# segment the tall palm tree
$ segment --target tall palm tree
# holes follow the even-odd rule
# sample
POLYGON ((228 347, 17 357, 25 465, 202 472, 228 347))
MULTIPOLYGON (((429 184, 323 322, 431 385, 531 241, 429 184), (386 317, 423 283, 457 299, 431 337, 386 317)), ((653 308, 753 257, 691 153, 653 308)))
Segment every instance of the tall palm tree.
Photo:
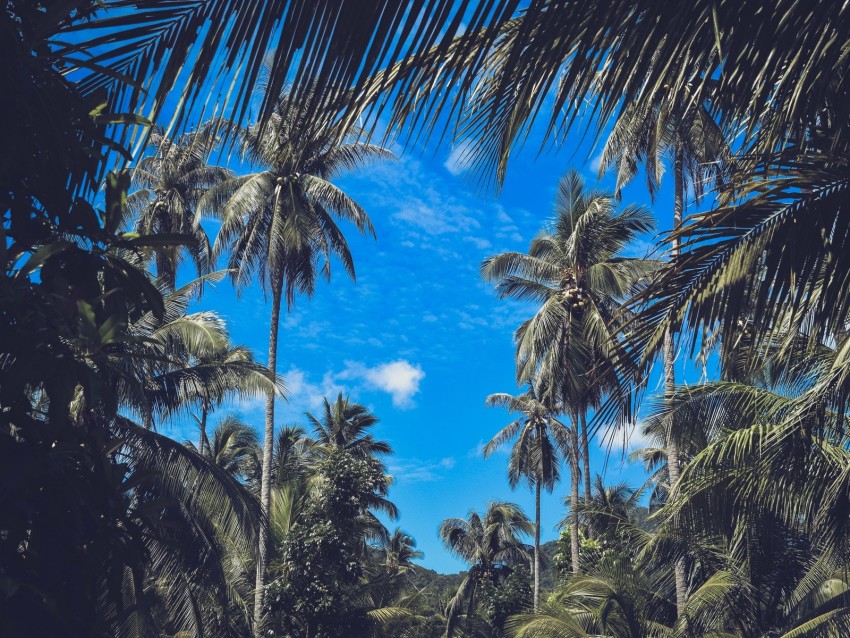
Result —
POLYGON ((483 453, 486 458, 510 440, 516 439, 511 449, 508 470, 508 478, 511 488, 515 488, 524 478, 535 491, 534 553, 533 559, 534 587, 533 605, 536 612, 539 604, 540 580, 540 555, 541 489, 552 491, 559 480, 561 455, 567 453, 570 437, 569 430, 555 418, 551 409, 537 397, 532 385, 526 392, 518 396, 501 393, 489 395, 486 400, 487 405, 507 408, 511 412, 518 412, 522 415, 500 431, 484 446, 483 453))
MULTIPOLYGON (((372 225, 363 208, 330 181, 344 171, 362 167, 374 160, 390 158, 392 154, 379 146, 353 141, 354 131, 342 124, 318 126, 306 100, 298 92, 281 96, 267 122, 241 131, 242 147, 246 159, 263 167, 261 171, 238 177, 207 191, 198 212, 209 211, 223 222, 213 250, 215 255, 226 254, 234 284, 240 289, 249 283, 252 275, 258 275, 264 288, 271 290, 272 302, 269 343, 268 367, 272 375, 276 372, 279 319, 283 300, 290 308, 297 293, 312 295, 319 272, 327 279, 331 275, 331 257, 337 257, 350 277, 354 278, 353 259, 337 220, 349 221, 359 232, 375 234, 372 225)), ((270 393, 267 401, 260 503, 267 514, 270 501, 272 451, 274 436, 274 394, 270 393)), ((263 530, 258 560, 255 612, 256 632, 260 631, 263 589, 268 549, 268 534, 263 530)))
POLYGON ((498 296, 530 300, 540 304, 539 310, 516 331, 518 380, 540 379, 547 391, 571 416, 569 459, 571 470, 571 508, 575 519, 571 529, 574 570, 578 570, 578 513, 580 469, 579 458, 583 455, 585 466, 585 497, 590 498, 589 447, 586 414, 589 409, 601 407, 603 398, 608 395, 610 404, 623 416, 629 416, 627 380, 617 368, 616 362, 622 361, 617 328, 621 302, 659 266, 654 260, 626 257, 621 254, 631 240, 653 228, 652 218, 648 210, 640 206, 626 206, 619 210, 613 194, 585 190, 582 178, 571 170, 560 181, 552 225, 532 240, 528 253, 508 252, 488 258, 482 263, 481 272, 486 280, 495 281, 498 296))
POLYGON ((446 637, 452 637, 465 600, 467 618, 473 617, 475 607, 475 594, 480 585, 486 581, 496 584, 512 563, 525 562, 530 558, 527 546, 521 540, 522 536, 532 534, 533 526, 518 506, 504 502, 489 502, 483 516, 471 509, 466 519, 450 518, 442 522, 439 529, 439 535, 447 549, 470 566, 457 591, 448 604, 446 610, 446 637))
POLYGON ((131 172, 132 182, 137 189, 127 197, 127 213, 133 216, 136 231, 145 234, 181 234, 190 236, 196 241, 193 246, 165 245, 151 247, 158 279, 167 291, 175 288, 178 265, 187 256, 193 261, 199 276, 210 270, 211 245, 204 229, 194 223, 197 203, 206 190, 233 178, 233 172, 227 168, 208 164, 209 155, 219 140, 220 123, 208 122, 201 125, 194 131, 171 140, 160 128, 154 128, 149 137, 149 154, 142 158, 131 172))
MULTIPOLYGON (((717 183, 721 178, 723 166, 729 163, 731 155, 723 133, 712 118, 707 108, 701 105, 694 105, 689 99, 688 95, 666 95, 647 107, 634 105, 624 111, 618 119, 603 149, 599 170, 600 176, 613 166, 617 168, 616 193, 636 175, 639 163, 643 161, 650 193, 654 197, 664 172, 666 157, 672 162, 674 182, 673 227, 678 230, 682 223, 686 193, 689 183, 697 201, 703 194, 707 181, 712 179, 717 183)), ((664 334, 663 354, 665 394, 670 396, 675 390, 675 328, 670 324, 664 334)), ((679 451, 674 438, 668 435, 666 439, 667 465, 670 485, 675 485, 680 475, 679 451)), ((681 616, 684 611, 687 593, 684 564, 680 562, 676 567, 677 607, 681 616)), ((680 251, 680 240, 673 239, 670 252, 671 259, 675 260, 680 251)), ((670 431, 676 425, 671 421, 667 426, 670 431)))

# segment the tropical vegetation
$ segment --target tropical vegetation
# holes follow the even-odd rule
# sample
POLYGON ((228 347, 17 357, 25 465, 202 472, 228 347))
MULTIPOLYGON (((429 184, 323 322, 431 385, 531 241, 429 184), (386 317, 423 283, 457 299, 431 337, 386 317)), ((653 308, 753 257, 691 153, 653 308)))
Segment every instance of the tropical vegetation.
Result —
POLYGON ((469 2, 152 0, 6 0, 0 17, 2 99, 0 177, 0 628, 9 636, 513 636, 529 638, 580 636, 847 636, 850 632, 850 448, 847 423, 850 391, 850 176, 848 166, 850 8, 843 2, 518 0, 469 2), (499 501, 442 523, 438 537, 469 569, 437 592, 413 561, 421 558, 411 535, 385 526, 401 514, 392 501, 391 445, 373 435, 378 419, 369 407, 339 392, 295 424, 278 424, 274 405, 291 395, 277 359, 282 316, 338 264, 354 279, 355 263, 344 229, 374 236, 372 220, 338 180, 421 140, 451 140, 471 178, 495 195, 536 123, 556 150, 576 131, 602 142, 599 172, 617 172, 611 193, 588 186, 574 169, 556 185, 554 212, 524 252, 504 252, 485 259, 480 272, 500 298, 520 299, 528 313, 514 332, 517 393, 492 394, 487 401, 521 416, 494 435, 484 454, 512 441, 506 477, 513 488, 523 481, 536 492, 533 523, 517 505, 499 501), (191 307, 227 276, 238 294, 254 282, 270 295, 267 358, 234 341, 225 317, 191 307), (649 470, 646 486, 610 484, 592 474, 596 435, 636 432, 650 444, 632 455, 649 470), (540 493, 557 487, 564 468, 571 478, 561 536, 550 563, 541 544, 540 493), (648 207, 621 203, 624 185, 643 172, 653 204, 671 213, 651 259, 632 251, 656 224, 648 207), (701 362, 707 378, 689 386, 677 372, 676 352, 701 362), (264 424, 249 422, 230 409, 252 398, 266 401, 264 424), (672 202, 659 198, 667 170, 672 171, 672 202), (660 371, 664 390, 647 400, 647 387, 660 371), (193 434, 184 444, 167 435, 176 428, 193 434))

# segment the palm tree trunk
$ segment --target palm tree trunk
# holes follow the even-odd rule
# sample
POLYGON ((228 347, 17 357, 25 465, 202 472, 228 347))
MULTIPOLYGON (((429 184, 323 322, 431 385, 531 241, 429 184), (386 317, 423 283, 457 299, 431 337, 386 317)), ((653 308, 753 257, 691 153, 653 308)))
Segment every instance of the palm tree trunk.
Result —
MULTIPOLYGON (((665 388, 665 392, 668 402, 675 389, 676 385, 675 376, 675 361, 674 330, 671 326, 665 333, 663 345, 665 388)), ((684 191, 683 162, 681 147, 677 144, 675 148, 674 167, 674 227, 678 227, 682 220, 684 191)), ((671 489, 677 484, 680 476, 680 466, 678 446, 672 434, 674 424, 672 414, 668 425, 667 448, 667 461, 669 482, 671 489)), ((680 557, 674 565, 677 617, 682 618, 687 600, 687 590, 685 564, 684 559, 680 557)), ((679 251, 679 242, 677 238, 674 242, 671 252, 671 257, 675 258, 679 251)))
POLYGON ((534 550, 534 588, 533 607, 535 614, 538 610, 539 602, 540 580, 540 538, 541 516, 541 481, 539 476, 535 484, 535 527, 534 550))
MULTIPOLYGON (((176 270, 173 263, 177 261, 172 259, 173 247, 160 247, 155 250, 155 260, 157 277, 167 290, 172 291, 176 288, 176 270)), ((166 211, 167 205, 164 201, 159 201, 154 206, 163 206, 162 211, 158 214, 159 220, 159 233, 168 233, 172 232, 172 226, 170 217, 166 211)))
POLYGON ((571 549, 572 572, 577 575, 579 571, 579 521, 578 517, 580 469, 579 460, 579 439, 578 435, 579 423, 578 413, 573 413, 570 434, 571 441, 569 455, 571 475, 570 516, 571 549))
POLYGON ((147 402, 143 408, 142 418, 143 420, 143 426, 146 430, 150 431, 154 429, 154 423, 152 411, 149 404, 147 402))
MULTIPOLYGON (((269 530, 267 524, 270 512, 270 498, 272 455, 274 435, 274 411, 275 393, 273 388, 268 394, 266 407, 260 501, 262 518, 259 532, 255 589, 254 614, 254 638, 260 638, 263 616, 263 592, 269 545, 269 530)), ((277 277, 272 280, 272 309, 269 342, 268 367, 273 377, 276 373, 276 359, 279 325, 279 320, 282 298, 282 280, 277 277)))
POLYGON ((581 426, 581 439, 583 463, 584 495, 585 502, 590 502, 591 498, 591 482, 589 456, 589 447, 586 415, 586 411, 580 412, 581 426))
POLYGON ((206 455, 206 453, 210 451, 209 441, 207 436, 206 429, 208 414, 208 407, 205 401, 202 405, 202 410, 200 422, 200 433, 199 450, 202 456, 206 455))

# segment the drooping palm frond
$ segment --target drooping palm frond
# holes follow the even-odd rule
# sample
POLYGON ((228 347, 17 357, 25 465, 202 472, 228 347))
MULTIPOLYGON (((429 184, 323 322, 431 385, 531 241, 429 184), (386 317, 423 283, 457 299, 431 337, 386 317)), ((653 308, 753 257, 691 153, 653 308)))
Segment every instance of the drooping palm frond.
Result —
POLYGON ((694 104, 689 94, 679 95, 670 93, 657 96, 658 102, 651 104, 629 105, 618 117, 602 151, 599 168, 600 177, 611 168, 616 168, 616 193, 637 175, 642 162, 650 194, 655 197, 666 169, 664 160, 669 158, 674 164, 678 162, 682 189, 691 191, 697 200, 714 184, 722 183, 724 172, 732 160, 732 153, 723 131, 719 127, 706 106, 694 104))
POLYGON ((455 56, 444 66, 425 60, 396 106, 397 118, 428 129, 436 123, 416 111, 435 109, 421 104, 417 88, 429 89, 439 107, 449 104, 460 121, 457 139, 474 141, 467 159, 482 180, 503 179, 510 154, 526 141, 534 120, 548 121, 546 139, 558 141, 578 119, 604 124, 628 112, 649 113, 673 95, 683 114, 708 104, 708 113, 724 130, 742 125, 747 147, 754 140, 763 152, 771 152, 791 135, 819 127, 824 108, 846 122, 846 58, 838 53, 850 35, 850 16, 845 6, 833 5, 823 12, 800 0, 785 0, 766 12, 760 2, 701 1, 684 6, 671 2, 614 3, 601 7, 591 0, 532 2, 517 19, 504 23, 496 38, 480 37, 466 61, 455 56), (466 72, 474 74, 472 81, 454 94, 441 91, 466 72), (478 68, 475 56, 486 51, 486 63, 478 68))
MULTIPOLYGON (((323 113, 346 106, 346 95, 336 88, 342 86, 356 94, 377 70, 406 56, 418 56, 436 46, 446 53, 451 39, 466 27, 470 34, 504 21, 516 8, 517 2, 499 3, 488 1, 471 8, 465 3, 456 7, 444 2, 412 3, 383 2, 365 7, 356 2, 302 2, 295 0, 265 3, 250 8, 232 0, 205 2, 197 0, 176 4, 162 0, 112 0, 97 3, 81 0, 52 16, 40 27, 53 39, 62 67, 75 72, 79 88, 85 95, 105 91, 110 101, 132 112, 141 111, 157 117, 165 97, 179 81, 182 86, 174 119, 182 124, 200 113, 213 111, 235 121, 242 121, 249 110, 255 86, 263 84, 260 118, 264 122, 273 110, 275 100, 287 82, 295 82, 297 99, 306 102, 314 122, 327 121, 323 113)), ((403 69, 396 69, 400 79, 409 73, 403 69)))
POLYGON ((220 278, 221 273, 215 273, 178 289, 164 298, 165 312, 159 319, 149 312, 128 328, 134 340, 115 354, 116 368, 119 373, 114 381, 118 395, 125 406, 141 415, 149 426, 154 425, 154 416, 164 417, 197 409, 202 411, 204 421, 208 411, 231 396, 249 397, 285 390, 282 379, 273 379, 266 367, 256 363, 248 349, 230 343, 225 322, 216 314, 208 311, 185 315, 185 310, 196 289, 206 280, 220 278))
POLYGON ((229 414, 214 429, 209 445, 208 456, 209 460, 235 477, 243 479, 257 476, 259 472, 260 456, 260 449, 259 442, 255 429, 241 420, 237 415, 229 414))
POLYGON ((143 428, 125 419, 119 419, 114 426, 123 443, 117 452, 138 479, 128 489, 131 515, 148 528, 147 547, 150 557, 147 577, 152 595, 159 601, 170 625, 178 631, 204 632, 217 625, 225 633, 234 633, 246 628, 245 576, 244 561, 253 555, 259 518, 259 504, 242 485, 228 472, 174 441, 143 428))
POLYGON ((519 614, 511 617, 506 621, 507 634, 513 638, 590 638, 591 634, 586 630, 572 612, 560 604, 544 603, 538 613, 519 614))
POLYGON ((827 337, 843 329, 850 309, 843 291, 849 271, 844 259, 850 216, 843 214, 847 206, 848 184, 845 164, 835 157, 794 151, 790 162, 785 159, 782 177, 761 173, 742 189, 743 202, 693 216, 675 236, 682 239, 682 252, 660 274, 652 289, 663 293, 640 293, 638 304, 653 298, 629 338, 633 345, 650 356, 660 348, 663 332, 669 325, 680 325, 692 335, 692 345, 700 333, 717 331, 725 343, 736 343, 743 337, 752 358, 787 334, 786 351, 799 344, 799 334, 809 336, 808 348, 814 348, 827 337))

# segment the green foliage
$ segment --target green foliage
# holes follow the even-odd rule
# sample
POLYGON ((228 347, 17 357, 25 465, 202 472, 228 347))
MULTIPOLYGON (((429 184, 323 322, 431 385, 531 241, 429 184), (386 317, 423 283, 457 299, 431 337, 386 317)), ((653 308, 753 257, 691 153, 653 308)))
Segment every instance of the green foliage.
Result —
MULTIPOLYGON (((2 102, 0 180, 0 625, 4 634, 50 636, 247 635, 254 559, 262 582, 266 529, 278 540, 272 623, 285 636, 453 633, 488 636, 505 628, 515 636, 844 636, 850 634, 847 401, 850 396, 850 240, 847 82, 850 11, 843 3, 743 0, 620 2, 534 0, 515 16, 516 3, 478 2, 474 11, 384 2, 173 2, 169 0, 6 1, 0 19, 2 102), (585 191, 577 172, 561 180, 553 226, 534 240, 527 254, 505 253, 483 264, 501 294, 540 302, 540 311, 517 331, 518 375, 571 414, 571 530, 580 565, 536 615, 525 613, 528 520, 509 503, 443 523, 440 536, 471 565, 468 572, 415 593, 414 542, 402 532, 389 536, 371 510, 395 511, 379 456, 391 450, 368 434, 375 415, 340 396, 315 423, 318 445, 292 428, 274 444, 272 419, 267 425, 263 484, 269 527, 262 525, 256 496, 257 442, 245 426, 227 421, 206 441, 206 414, 228 396, 283 390, 274 373, 278 311, 329 273, 334 257, 353 278, 353 261, 337 221, 372 232, 366 212, 330 181, 341 172, 390 156, 352 125, 369 104, 387 105, 391 130, 405 122, 430 131, 448 103, 471 166, 503 179, 507 162, 554 93, 548 136, 563 134, 588 102, 602 131, 615 118, 600 168, 617 164, 618 188, 644 165, 652 193, 672 154, 678 213, 690 183, 695 200, 720 173, 718 200, 666 238, 674 253, 667 265, 626 258, 621 251, 632 236, 650 231, 650 217, 638 207, 618 208, 616 196, 585 191), (673 331, 720 355, 721 380, 675 391, 647 428, 669 450, 647 449, 656 514, 645 522, 637 491, 601 483, 591 495, 585 412, 629 418, 633 391, 673 331), (271 374, 226 339, 224 322, 210 313, 188 313, 186 289, 165 297, 142 267, 154 258, 163 288, 175 288, 177 263, 187 253, 205 273, 214 253, 226 253, 237 286, 258 277, 274 293, 271 374), (125 148, 145 117, 112 109, 148 107, 156 117, 178 79, 185 84, 172 124, 181 128, 206 95, 227 94, 222 109, 243 118, 271 41, 293 43, 273 51, 258 122, 245 129, 221 123, 261 171, 240 177, 205 163, 219 124, 173 139, 151 128, 152 151, 131 173, 139 190, 129 197, 130 173, 106 168, 131 159, 125 148), (196 452, 152 431, 155 422, 200 409, 202 437, 196 452), (223 221, 214 252, 198 222, 203 208, 223 221), (671 570, 681 565, 687 599, 677 620, 671 570), (586 500, 578 499, 579 449, 585 459, 586 500), (739 155, 731 158, 723 138, 733 139, 739 155), (288 77, 300 80, 280 97, 288 77), (411 48, 418 55, 394 65, 411 48)), ((520 436, 509 479, 555 483, 558 460, 520 436)), ((562 571, 573 566, 563 535, 554 561, 562 571)), ((519 433, 527 423, 516 422, 498 434, 496 443, 519 433)))
POLYGON ((533 591, 530 570, 524 565, 520 564, 516 566, 506 578, 497 584, 488 582, 482 586, 480 603, 484 611, 484 615, 494 629, 497 636, 503 635, 504 625, 508 617, 525 611, 531 607, 533 591))
POLYGON ((318 638, 346 635, 362 635, 371 625, 359 603, 357 588, 363 574, 363 524, 360 517, 367 507, 373 495, 385 490, 387 478, 380 463, 374 459, 358 457, 342 449, 332 451, 318 462, 316 469, 319 484, 300 518, 291 528, 283 544, 278 564, 273 567, 279 575, 267 586, 266 598, 272 632, 282 636, 308 636, 318 638))

